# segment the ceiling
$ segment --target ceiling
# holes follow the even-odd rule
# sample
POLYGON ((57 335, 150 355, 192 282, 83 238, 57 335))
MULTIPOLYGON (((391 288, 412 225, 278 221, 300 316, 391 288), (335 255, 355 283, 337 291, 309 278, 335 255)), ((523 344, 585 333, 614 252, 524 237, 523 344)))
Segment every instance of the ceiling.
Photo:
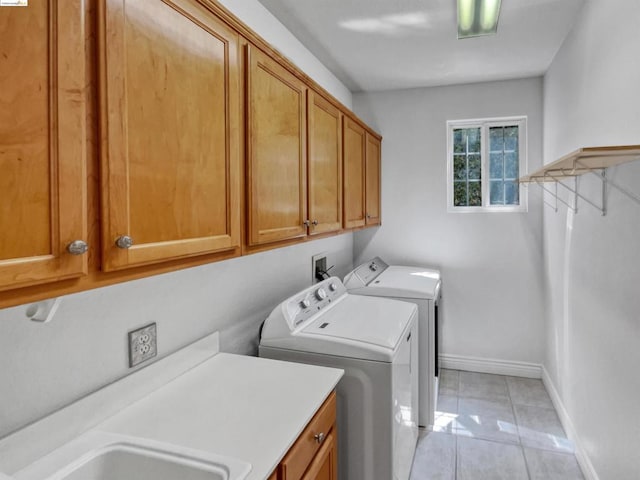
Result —
POLYGON ((352 91, 370 91, 479 82, 540 75, 545 72, 569 31, 585 0, 503 0, 501 9, 497 35, 457 40, 456 0, 258 0, 274 15, 324 64, 352 91))

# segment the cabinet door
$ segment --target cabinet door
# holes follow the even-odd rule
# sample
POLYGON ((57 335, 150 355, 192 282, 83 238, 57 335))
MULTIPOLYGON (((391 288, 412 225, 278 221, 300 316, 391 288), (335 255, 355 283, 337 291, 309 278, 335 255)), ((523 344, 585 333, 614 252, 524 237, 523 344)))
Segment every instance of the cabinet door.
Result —
POLYGON ((344 116, 343 143, 344 153, 343 157, 344 165, 344 224, 345 228, 351 228, 365 226, 365 130, 359 124, 344 116))
POLYGON ((310 235, 340 230, 342 226, 342 147, 341 116, 339 109, 317 94, 310 90, 308 96, 308 196, 309 218, 311 222, 310 235))
POLYGON ((323 445, 311 463, 302 480, 337 480, 337 443, 334 436, 335 427, 332 432, 328 434, 323 443, 323 445))
POLYGON ((375 225, 380 224, 380 172, 381 150, 381 143, 379 139, 367 132, 366 137, 366 183, 365 187, 366 195, 366 225, 375 225))
POLYGON ((305 86, 300 80, 275 61, 253 46, 248 46, 248 119, 247 126, 248 224, 249 228, 248 245, 258 245, 275 241, 306 236, 307 200, 306 144, 306 121, 305 86))
POLYGON ((241 121, 240 110, 239 71, 241 64, 238 35, 215 17, 198 0, 106 0, 101 4, 100 39, 103 149, 102 153, 103 269, 113 270, 171 259, 234 249, 240 245, 240 158, 239 149, 241 121))
POLYGON ((0 290, 78 276, 87 272, 87 254, 71 255, 66 247, 75 240, 87 240, 86 199, 86 145, 85 15, 84 4, 81 0, 55 1, 31 1, 28 7, 0 7, 0 290))

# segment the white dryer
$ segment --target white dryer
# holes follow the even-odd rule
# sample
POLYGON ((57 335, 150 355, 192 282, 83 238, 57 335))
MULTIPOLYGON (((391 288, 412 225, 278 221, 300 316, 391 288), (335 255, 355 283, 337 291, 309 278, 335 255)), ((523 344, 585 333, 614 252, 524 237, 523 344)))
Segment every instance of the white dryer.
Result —
POLYGON ((417 310, 415 305, 386 299, 349 295, 339 278, 333 277, 302 291, 282 302, 270 315, 263 324, 258 354, 262 357, 340 368, 346 371, 337 387, 338 457, 339 480, 408 480, 418 435, 417 430, 417 310))
POLYGON ((418 306, 419 332, 419 425, 429 429, 433 428, 438 386, 437 378, 438 372, 438 304, 440 297, 441 284, 440 271, 421 267, 390 266, 378 257, 360 265, 345 277, 344 284, 350 294, 390 298, 413 303, 418 306))

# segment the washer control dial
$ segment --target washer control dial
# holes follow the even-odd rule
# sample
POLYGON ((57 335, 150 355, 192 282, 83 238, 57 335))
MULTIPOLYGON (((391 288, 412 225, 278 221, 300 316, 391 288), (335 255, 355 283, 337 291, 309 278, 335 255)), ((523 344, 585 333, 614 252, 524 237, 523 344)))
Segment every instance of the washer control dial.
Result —
POLYGON ((377 271, 378 267, 378 265, 374 262, 372 262, 369 267, 371 271, 377 271))
POLYGON ((310 307, 311 305, 311 304, 310 300, 305 298, 306 299, 301 300, 299 304, 303 309, 306 309, 310 307))
POLYGON ((329 283, 329 290, 333 292, 337 290, 337 285, 335 283, 331 283, 330 285, 329 283))
POLYGON ((315 295, 318 300, 322 300, 326 298, 327 297, 327 293, 325 289, 323 288, 318 288, 320 289, 316 290, 315 295))

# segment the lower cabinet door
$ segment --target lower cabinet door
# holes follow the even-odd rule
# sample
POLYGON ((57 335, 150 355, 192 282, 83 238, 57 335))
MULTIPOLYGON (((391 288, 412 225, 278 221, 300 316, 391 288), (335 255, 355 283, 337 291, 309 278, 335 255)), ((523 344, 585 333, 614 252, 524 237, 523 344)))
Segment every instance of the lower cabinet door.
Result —
POLYGON ((337 480, 337 442, 332 431, 325 439, 323 445, 311 463, 302 480, 337 480))

